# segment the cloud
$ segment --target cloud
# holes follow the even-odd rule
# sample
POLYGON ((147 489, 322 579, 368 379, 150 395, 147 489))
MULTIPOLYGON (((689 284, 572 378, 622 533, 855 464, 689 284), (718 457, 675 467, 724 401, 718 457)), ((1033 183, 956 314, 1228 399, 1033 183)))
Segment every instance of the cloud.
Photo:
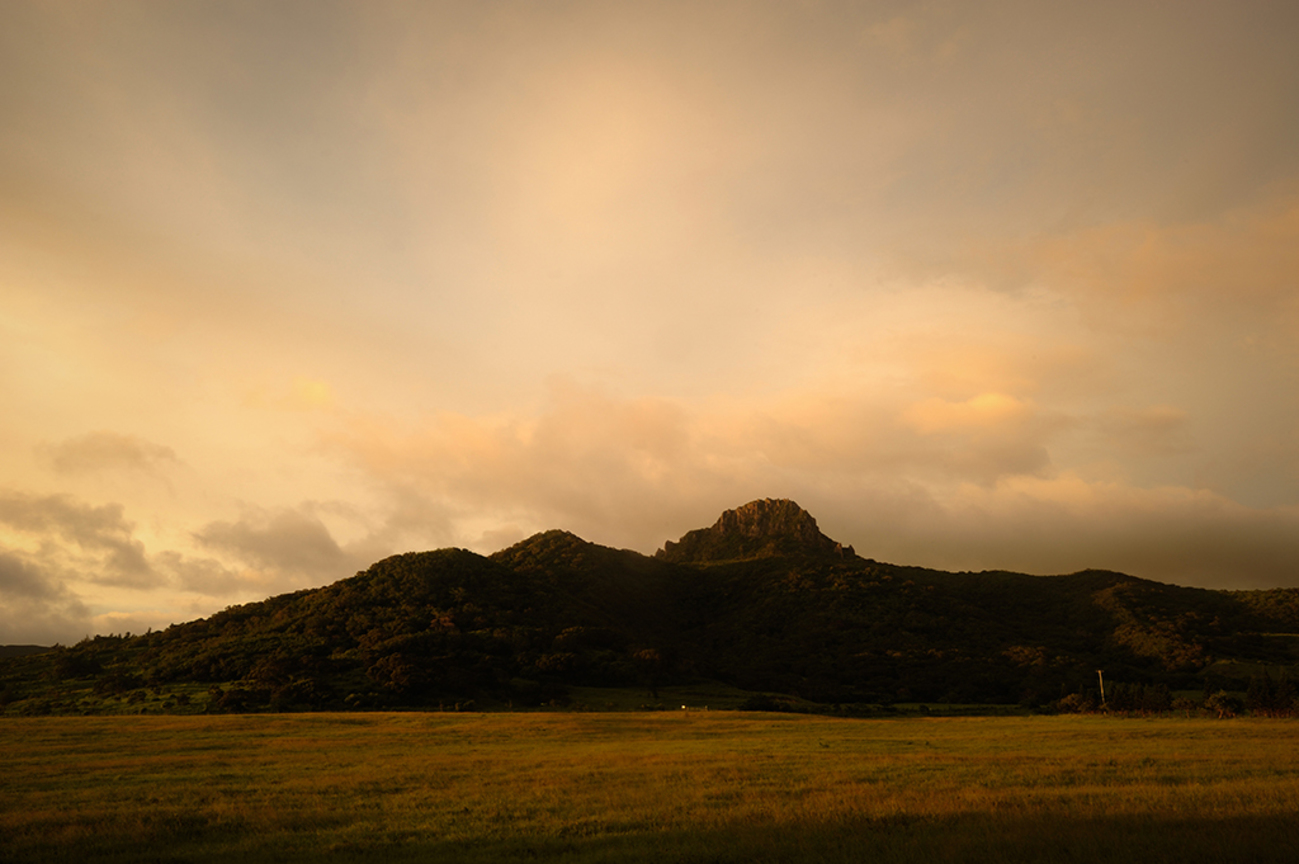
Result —
POLYGON ((211 521, 192 534, 201 547, 242 562, 248 569, 236 575, 212 559, 184 560, 170 559, 191 589, 211 594, 233 591, 236 586, 258 584, 267 588, 285 588, 324 584, 349 576, 373 562, 365 556, 375 545, 367 541, 345 548, 339 545, 327 527, 307 504, 300 508, 270 510, 249 508, 239 521, 211 521))
POLYGON ((97 431, 52 445, 44 445, 37 450, 56 472, 63 474, 83 474, 106 470, 118 470, 156 472, 177 461, 173 450, 138 437, 103 431, 97 431))
POLYGON ((0 170, 1 398, 8 410, 2 438, 0 491, 0 540, 26 569, 9 571, 13 595, 63 583, 118 611, 178 587, 194 605, 331 581, 391 551, 457 544, 484 549, 551 526, 647 551, 751 497, 794 496, 841 539, 904 562, 1059 570, 1094 564, 1207 579, 1286 578, 1285 509, 1299 500, 1299 291, 1299 62, 1294 4, 1088 5, 923 2, 791 4, 583 3, 373 5, 328 9, 226 4, 163 15, 68 14, 49 4, 0 4, 0 170), (1230 553, 1179 554, 1212 536, 1230 553))
POLYGON ((157 587, 166 580, 149 565, 143 543, 134 537, 134 525, 124 518, 124 507, 118 503, 96 506, 85 504, 67 495, 41 496, 12 491, 0 491, 0 524, 14 537, 35 545, 29 555, 45 567, 104 585, 143 589, 157 587))
POLYGON ((1193 448, 1193 442, 1187 428, 1188 415, 1185 410, 1169 405, 1153 405, 1138 409, 1117 406, 1105 409, 1097 418, 1096 425, 1106 451, 1112 454, 1133 453, 1144 455, 1170 455, 1184 453, 1193 448))
POLYGON ((227 596, 258 591, 265 587, 253 574, 232 569, 214 558, 188 556, 174 550, 165 550, 152 557, 154 566, 159 570, 168 574, 176 585, 183 590, 207 596, 227 596))
POLYGON ((1204 338, 1206 331, 1242 326, 1267 339, 1273 349, 1296 359, 1293 341, 1299 333, 1299 297, 1294 289, 1299 273, 1299 195, 1290 188, 1299 178, 1295 178, 1260 199, 1196 222, 1161 222, 1153 220, 1110 221, 1066 232, 1041 235, 1027 243, 992 254, 1011 270, 1019 267, 1019 278, 1051 286, 1075 299, 1096 325, 1110 331, 1204 338))
POLYGON ((91 614, 85 605, 56 578, 18 553, 0 548, 0 644, 30 643, 46 645, 71 639, 71 634, 88 635, 92 630, 91 614))
POLYGON ((931 550, 917 553, 942 566, 961 559, 982 561, 981 566, 1049 573, 1094 567, 1119 570, 1140 576, 1186 585, 1251 588, 1299 585, 1299 507, 1250 508, 1208 491, 1175 486, 1141 488, 1114 481, 1089 481, 1067 471, 1054 478, 1012 477, 991 488, 964 487, 944 502, 942 523, 932 526, 928 537, 915 537, 911 543, 931 550))
POLYGON ((45 576, 26 564, 16 556, 6 553, 0 553, 0 595, 16 596, 28 598, 47 599, 57 596, 61 591, 61 586, 48 580, 45 576))
POLYGON ((880 559, 954 569, 1016 569, 1047 574, 1099 567, 1185 584, 1261 587, 1299 582, 1299 514, 1285 508, 1248 508, 1213 492, 1172 485, 1145 488, 1122 480, 1091 479, 1052 464, 1049 451, 1054 436, 1074 431, 1121 438, 1129 449, 1162 453, 1182 447, 1183 413, 1170 406, 1106 412, 1085 421, 1050 416, 1031 401, 993 392, 963 400, 877 401, 805 397, 704 411, 664 400, 618 399, 589 389, 558 387, 545 410, 532 417, 442 415, 400 432, 392 424, 360 423, 334 443, 391 490, 419 489, 424 501, 443 507, 460 542, 485 548, 534 530, 562 527, 601 543, 651 551, 686 531, 709 523, 724 509, 761 496, 788 496, 808 507, 832 536, 880 559), (516 526, 498 535, 489 529, 516 526))
POLYGON ((924 436, 946 431, 977 430, 990 429, 1012 424, 1017 425, 1033 413, 1033 406, 1027 402, 1002 393, 990 392, 981 394, 961 402, 952 402, 936 398, 931 398, 913 404, 904 411, 902 420, 924 436))
POLYGON ((334 391, 329 382, 320 379, 301 376, 296 376, 287 386, 281 385, 273 388, 264 386, 251 390, 245 394, 244 401, 247 406, 258 408, 272 408, 289 411, 326 411, 334 406, 336 398, 334 391))
POLYGON ((545 408, 534 416, 440 414, 423 424, 400 429, 389 422, 359 420, 334 442, 393 487, 412 486, 466 506, 520 503, 593 519, 624 498, 671 508, 676 499, 741 484, 760 488, 763 474, 835 472, 857 476, 900 475, 912 472, 985 483, 1005 474, 1041 472, 1049 463, 1043 446, 1064 422, 1030 402, 1001 394, 985 394, 957 403, 934 398, 910 404, 896 394, 846 393, 791 393, 703 409, 663 398, 621 398, 561 380, 553 383, 545 408))
POLYGON ((644 541, 645 524, 666 525, 677 502, 695 496, 715 497, 729 478, 728 455, 700 452, 699 431, 680 404, 653 398, 619 400, 561 382, 552 389, 549 409, 535 416, 441 414, 422 424, 401 427, 376 419, 358 418, 349 429, 332 438, 332 444, 379 482, 393 499, 439 511, 445 525, 456 525, 471 513, 482 525, 459 542, 468 542, 507 523, 526 529, 557 527, 593 531, 613 542, 644 541))

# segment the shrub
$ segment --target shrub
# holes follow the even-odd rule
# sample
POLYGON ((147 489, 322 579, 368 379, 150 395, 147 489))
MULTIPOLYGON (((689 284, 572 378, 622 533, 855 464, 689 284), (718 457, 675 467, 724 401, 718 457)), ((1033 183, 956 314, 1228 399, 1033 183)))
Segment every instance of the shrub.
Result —
POLYGON ((1073 693, 1062 697, 1056 704, 1057 710, 1062 713, 1088 713, 1094 711, 1096 706, 1092 699, 1079 693, 1073 693))

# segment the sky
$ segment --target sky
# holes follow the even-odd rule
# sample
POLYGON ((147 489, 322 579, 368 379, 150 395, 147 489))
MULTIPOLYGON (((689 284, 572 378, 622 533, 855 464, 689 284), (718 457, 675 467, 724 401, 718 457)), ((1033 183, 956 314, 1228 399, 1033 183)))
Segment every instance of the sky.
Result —
POLYGON ((1101 567, 1174 584, 1229 589, 1299 587, 1299 50, 1299 5, 1287 2, 444 2, 6 2, 0 17, 0 643, 70 643, 94 633, 141 632, 287 591, 329 584, 396 552, 457 546, 488 553, 555 527, 598 543, 647 553, 755 497, 792 498, 813 514, 826 534, 877 560, 955 570, 1005 569, 1046 575, 1101 567))

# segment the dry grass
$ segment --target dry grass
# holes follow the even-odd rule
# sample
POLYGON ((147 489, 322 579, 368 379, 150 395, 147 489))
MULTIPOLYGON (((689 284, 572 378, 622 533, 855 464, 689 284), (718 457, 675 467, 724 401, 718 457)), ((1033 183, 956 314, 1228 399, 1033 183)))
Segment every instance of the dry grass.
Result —
POLYGON ((4 719, 0 724, 0 839, 6 860, 130 861, 305 860, 804 861, 1018 860, 1280 860, 1299 847, 1299 725, 1292 721, 1122 720, 1093 717, 849 720, 800 716, 681 712, 646 714, 388 714, 4 719))

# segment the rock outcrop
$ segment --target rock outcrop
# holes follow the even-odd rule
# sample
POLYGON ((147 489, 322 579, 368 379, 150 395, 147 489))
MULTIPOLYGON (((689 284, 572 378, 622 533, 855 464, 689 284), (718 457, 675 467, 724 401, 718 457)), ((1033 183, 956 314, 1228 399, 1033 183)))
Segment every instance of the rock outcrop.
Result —
POLYGON ((814 517, 790 499, 760 499, 723 513, 712 527, 688 532, 677 542, 668 542, 654 557, 676 563, 693 563, 740 560, 780 556, 851 558, 856 555, 850 545, 846 547, 823 534, 819 529, 814 517))

